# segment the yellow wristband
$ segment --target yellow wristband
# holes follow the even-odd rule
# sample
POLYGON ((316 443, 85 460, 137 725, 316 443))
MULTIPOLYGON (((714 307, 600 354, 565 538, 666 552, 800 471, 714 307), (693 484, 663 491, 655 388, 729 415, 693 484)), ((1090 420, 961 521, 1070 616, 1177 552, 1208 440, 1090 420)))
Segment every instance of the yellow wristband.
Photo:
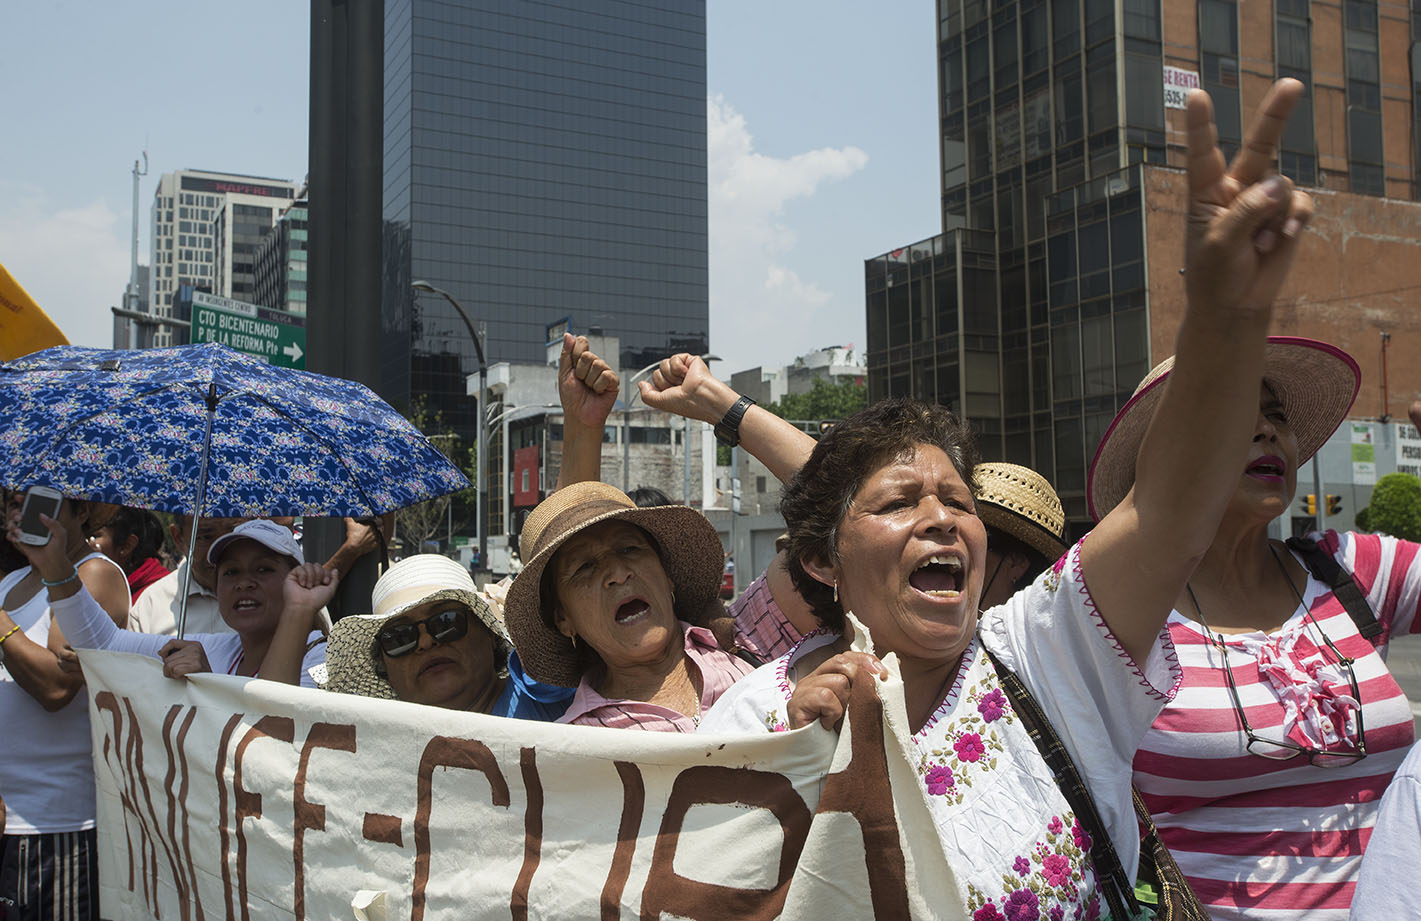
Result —
POLYGON ((15 625, 7 632, 2 636, 0 636, 0 644, 3 644, 5 640, 9 638, 11 635, 20 630, 19 625, 15 625))

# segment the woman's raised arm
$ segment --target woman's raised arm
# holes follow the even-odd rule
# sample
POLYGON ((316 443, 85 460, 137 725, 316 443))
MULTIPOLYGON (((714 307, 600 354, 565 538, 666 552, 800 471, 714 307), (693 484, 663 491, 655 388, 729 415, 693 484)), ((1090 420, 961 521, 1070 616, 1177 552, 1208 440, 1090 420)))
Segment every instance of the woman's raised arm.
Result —
POLYGON ((1189 203, 1184 276, 1188 302, 1176 345, 1176 361, 1136 461, 1136 483, 1130 494, 1103 519, 1082 548, 1082 566, 1096 607, 1117 639, 1138 663, 1143 661, 1195 566, 1209 547, 1244 468, 1247 448, 1256 419, 1265 343, 1272 306, 1297 250, 1299 235, 1312 214, 1312 200, 1283 177, 1269 174, 1286 121, 1304 88, 1297 80, 1283 79, 1275 83, 1256 114, 1241 151, 1227 167, 1219 149, 1208 95, 1196 90, 1187 102, 1189 203))

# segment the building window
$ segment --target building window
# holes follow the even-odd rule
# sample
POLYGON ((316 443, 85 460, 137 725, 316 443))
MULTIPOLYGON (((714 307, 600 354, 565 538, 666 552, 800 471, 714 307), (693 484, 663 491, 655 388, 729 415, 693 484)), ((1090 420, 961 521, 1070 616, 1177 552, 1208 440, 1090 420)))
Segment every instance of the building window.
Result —
POLYGON ((1377 23, 1377 5, 1375 0, 1345 0, 1344 22, 1345 26, 1348 144, 1348 156, 1351 191, 1362 194, 1385 195, 1384 158, 1383 153, 1377 23))
POLYGON ((530 489, 530 471, 526 468, 521 471, 521 485, 520 492, 527 493, 530 489))
POLYGON ((1410 60, 1413 85, 1412 92, 1413 158, 1413 174, 1416 178, 1413 183, 1413 198, 1421 201, 1421 4, 1413 0, 1412 13, 1412 41, 1410 53, 1410 60))
POLYGON ((1278 0, 1275 6, 1276 77, 1294 77, 1303 83, 1304 94, 1290 118, 1280 143, 1279 164, 1281 171, 1302 185, 1317 185, 1317 164, 1312 93, 1311 45, 1309 0, 1278 0))
POLYGON ((1241 121, 1239 87, 1237 4, 1234 0, 1199 0, 1198 9, 1199 44, 1201 57, 1201 84, 1213 100, 1220 148, 1230 159, 1241 143, 1241 121))

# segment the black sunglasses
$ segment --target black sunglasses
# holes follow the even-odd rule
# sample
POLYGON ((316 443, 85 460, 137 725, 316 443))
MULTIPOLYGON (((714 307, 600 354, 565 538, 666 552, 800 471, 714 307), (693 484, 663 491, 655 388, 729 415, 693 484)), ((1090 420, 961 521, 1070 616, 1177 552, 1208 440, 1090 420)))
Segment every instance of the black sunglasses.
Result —
POLYGON ((1247 739, 1246 749, 1250 754, 1274 760, 1287 760, 1301 754, 1306 755, 1310 764, 1321 767, 1334 767, 1353 763, 1367 757, 1363 712, 1359 687, 1353 666, 1355 660, 1342 654, 1327 635, 1318 627, 1319 634, 1345 671, 1353 697, 1359 703, 1356 712, 1357 736, 1355 748, 1331 750, 1304 746, 1287 739, 1279 740, 1266 739, 1257 735, 1251 726, 1241 702, 1228 659, 1228 650, 1222 635, 1209 635, 1210 642, 1219 649, 1223 658, 1223 669, 1236 714, 1247 739))
POLYGON ((445 644, 453 642, 465 636, 468 630, 468 612, 462 608, 450 608, 434 614, 420 621, 401 623, 384 627, 376 635, 377 644, 386 657, 397 658, 415 651, 419 644, 419 628, 422 624, 436 644, 445 644))

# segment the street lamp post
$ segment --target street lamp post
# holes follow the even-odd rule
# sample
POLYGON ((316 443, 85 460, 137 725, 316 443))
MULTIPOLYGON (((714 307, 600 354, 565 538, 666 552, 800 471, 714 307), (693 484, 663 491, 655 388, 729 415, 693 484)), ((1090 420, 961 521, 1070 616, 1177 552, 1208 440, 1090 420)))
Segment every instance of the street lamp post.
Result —
POLYGON ((479 569, 487 569, 487 539, 485 513, 486 427, 483 414, 487 385, 487 365, 482 340, 469 315, 459 302, 449 293, 425 281, 413 281, 411 286, 415 291, 438 294, 443 297, 453 306, 467 328, 473 342, 479 363, 479 383, 477 399, 476 464, 476 526, 479 548, 479 569))
POLYGON ((623 485, 622 489, 624 493, 629 492, 629 435, 630 429, 629 414, 631 404, 639 394, 636 384, 648 374, 660 366, 659 360, 645 367, 629 378, 626 385, 627 391, 623 401, 623 425, 622 429, 623 457, 623 485))

